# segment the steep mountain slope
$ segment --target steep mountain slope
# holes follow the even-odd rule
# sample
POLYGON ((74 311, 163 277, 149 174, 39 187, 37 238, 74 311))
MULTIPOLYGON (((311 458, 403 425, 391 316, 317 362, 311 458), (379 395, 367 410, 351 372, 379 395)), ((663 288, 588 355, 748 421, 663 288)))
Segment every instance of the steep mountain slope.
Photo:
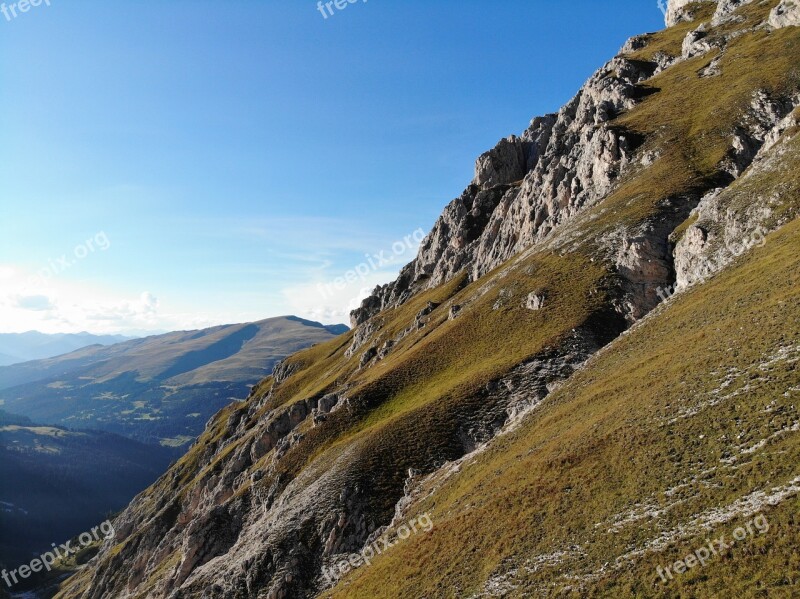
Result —
POLYGON ((800 286, 800 176, 800 30, 791 24, 795 3, 723 0, 669 6, 674 27, 632 39, 558 114, 536 119, 520 138, 511 137, 478 159, 473 184, 448 206, 412 262, 394 283, 378 288, 353 315, 355 331, 287 358, 242 402, 222 409, 185 457, 116 519, 117 534, 88 568, 64 584, 61 597, 281 598, 322 596, 379 597, 508 597, 658 594, 711 597, 725 589, 745 595, 798 593, 796 515, 798 480, 800 286), (713 534, 725 533, 740 523, 751 525, 750 538, 704 567, 661 583, 654 567, 673 564, 713 534), (772 536, 751 524, 759 512, 771 524, 772 536))
POLYGON ((800 376, 796 370, 800 359, 800 221, 794 221, 718 278, 673 300, 602 351, 513 431, 417 483, 399 524, 426 512, 435 525, 434 531, 403 541, 368 567, 357 570, 325 597, 422 597, 655 596, 662 592, 681 597, 764 596, 787 597, 800 594, 797 574, 800 476, 800 376), (656 572, 724 535, 731 542, 732 532, 760 514, 766 518, 768 530, 751 535, 719 558, 672 580, 656 572))
POLYGON ((209 417, 232 400, 246 397, 251 387, 269 373, 280 359, 305 347, 328 340, 347 330, 343 325, 327 326, 290 316, 243 324, 221 326, 198 331, 178 332, 133 340, 107 347, 93 346, 54 358, 0 368, 0 399, 9 411, 26 415, 39 422, 110 431, 146 442, 182 446, 200 433, 209 417))
POLYGON ((131 339, 121 335, 93 335, 88 333, 68 334, 46 334, 34 331, 23 333, 8 333, 0 334, 0 366, 8 365, 26 361, 48 358, 74 351, 81 348, 96 344, 105 345, 110 345, 131 339))
POLYGON ((74 431, 57 427, 36 425, 28 420, 0 411, 0 565, 12 568, 29 561, 31 554, 48 550, 53 542, 63 542, 99 523, 110 513, 120 509, 164 472, 172 458, 172 453, 165 448, 149 446, 112 434, 94 431, 74 431))

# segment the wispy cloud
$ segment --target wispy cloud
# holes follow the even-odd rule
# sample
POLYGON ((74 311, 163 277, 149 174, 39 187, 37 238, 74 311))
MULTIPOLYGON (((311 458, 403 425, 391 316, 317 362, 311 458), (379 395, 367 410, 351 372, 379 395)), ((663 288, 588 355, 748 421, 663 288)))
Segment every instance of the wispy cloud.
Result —
POLYGON ((241 242, 255 240, 268 242, 271 247, 288 249, 293 248, 300 250, 292 253, 297 256, 324 255, 339 251, 363 252, 385 243, 388 235, 387 231, 377 229, 374 223, 364 222, 356 220, 325 217, 306 217, 278 216, 267 218, 259 216, 250 218, 246 217, 231 217, 219 218, 191 217, 180 225, 189 226, 195 231, 207 236, 225 238, 241 242))
POLYGON ((22 268, 9 265, 0 265, 0 279, 3 283, 0 299, 0 332, 20 332, 28 330, 38 330, 46 333, 88 331, 99 333, 140 333, 211 326, 224 318, 225 314, 205 314, 195 311, 164 310, 155 294, 144 291, 132 297, 105 289, 100 289, 71 281, 65 277, 50 281, 35 289, 30 288, 31 275, 22 268))
MULTIPOLYGON (((131 273, 135 276, 120 281, 119 273, 132 265, 130 255, 124 256, 130 240, 121 236, 115 246, 119 253, 104 255, 104 261, 86 262, 87 268, 65 269, 50 277, 36 276, 38 265, 24 266, 20 263, 0 264, 0 331, 39 330, 45 332, 135 333, 195 328, 294 314, 328 323, 349 322, 349 314, 375 286, 393 280, 402 266, 415 256, 418 238, 401 241, 356 222, 317 217, 262 219, 234 218, 215 219, 190 217, 176 233, 209 238, 199 254, 170 254, 170 267, 185 265, 176 278, 146 271, 131 273), (208 281, 214 280, 216 286, 202 293, 208 281), (401 247, 399 255, 392 247, 401 247)), ((179 249, 183 239, 173 240, 179 249)))
POLYGON ((31 295, 27 296, 17 295, 14 299, 14 306, 22 310, 39 311, 55 310, 55 304, 45 295, 31 295))

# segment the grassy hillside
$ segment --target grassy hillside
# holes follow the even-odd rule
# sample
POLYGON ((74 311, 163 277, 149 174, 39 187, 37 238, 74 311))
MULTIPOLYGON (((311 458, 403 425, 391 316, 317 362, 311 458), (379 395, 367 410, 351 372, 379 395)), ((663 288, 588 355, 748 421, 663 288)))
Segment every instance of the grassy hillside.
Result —
MULTIPOLYGON (((800 224, 794 220, 730 270, 669 303, 604 350, 511 433, 426 480, 408 517, 429 512, 436 526, 432 534, 414 536, 344 579, 327 597, 636 596, 794 596, 800 593, 797 565, 800 420, 796 406, 800 389, 800 313, 800 224), (718 558, 664 583, 655 568, 671 565, 705 543, 750 522, 759 513, 770 523, 769 532, 752 534, 718 558)), ((654 166, 632 174, 611 197, 572 225, 588 242, 626 222, 632 225, 674 208, 667 198, 701 192, 720 183, 717 167, 727 156, 730 134, 752 99, 754 88, 779 98, 797 91, 800 37, 795 27, 774 32, 748 31, 731 42, 719 62, 721 76, 700 77, 718 53, 679 63, 646 83, 654 92, 618 123, 645 136, 643 151, 658 152, 654 166)), ((768 220, 773 223, 796 219, 800 211, 798 138, 786 146, 783 167, 731 185, 727 208, 742 214, 756 198, 773 197, 768 220)), ((680 53, 680 43, 694 22, 653 35, 635 57, 645 59, 657 52, 680 53)), ((775 1, 743 7, 737 30, 760 23, 775 1)))
POLYGON ((508 583, 508 597, 561 596, 652 596, 662 592, 675 597, 746 596, 793 596, 800 593, 797 571, 798 499, 794 496, 772 507, 768 498, 788 489, 800 490, 800 376, 796 370, 800 359, 800 221, 795 221, 730 270, 709 283, 680 296, 603 351, 510 434, 498 439, 486 450, 465 459, 456 474, 429 479, 425 491, 435 488, 435 493, 414 505, 414 512, 429 512, 436 526, 432 533, 413 537, 355 573, 325 597, 467 597, 480 592, 496 572, 513 573, 497 583, 508 583), (766 516, 771 530, 742 543, 724 555, 664 586, 655 567, 671 564, 722 533, 728 535, 758 512, 766 516))

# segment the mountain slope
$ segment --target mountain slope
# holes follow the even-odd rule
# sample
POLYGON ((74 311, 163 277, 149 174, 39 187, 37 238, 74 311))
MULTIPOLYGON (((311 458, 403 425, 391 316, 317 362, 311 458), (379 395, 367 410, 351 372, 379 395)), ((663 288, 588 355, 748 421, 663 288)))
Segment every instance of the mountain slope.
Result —
POLYGON ((251 386, 267 375, 281 358, 310 345, 328 340, 341 332, 342 327, 328 327, 294 317, 280 317, 254 323, 221 326, 198 331, 178 332, 133 340, 106 347, 92 346, 58 357, 0 368, 0 399, 9 411, 26 415, 39 422, 110 431, 143 441, 181 446, 199 434, 208 418, 231 401, 245 397, 251 386))
POLYGON ((800 221, 796 220, 706 286, 676 297, 594 358, 508 434, 419 482, 401 523, 427 512, 435 525, 433 533, 410 538, 345 579, 328 597, 423 597, 654 596, 663 591, 675 597, 754 596, 771 588, 772 596, 796 596, 800 591, 797 569, 797 535, 800 482, 800 377, 796 371, 800 356, 800 256, 800 221), (764 514, 770 530, 754 535, 723 557, 665 583, 656 572, 721 536, 752 520, 758 514, 764 514))
POLYGON ((776 535, 751 535, 752 544, 671 583, 667 593, 711 597, 728 587, 743 595, 797 593, 796 561, 797 425, 798 280, 800 125, 800 28, 773 26, 783 2, 720 1, 671 6, 676 24, 665 31, 633 38, 558 114, 536 119, 522 137, 507 139, 477 161, 475 181, 444 213, 398 280, 379 289, 352 315, 355 331, 289 357, 242 402, 222 409, 188 453, 116 520, 117 534, 89 567, 64 585, 61 597, 99 598, 109 591, 120 597, 458 597, 663 594, 653 567, 685 556, 704 535, 723 532, 764 512, 776 535), (351 568, 375 541, 386 551, 350 575, 351 568), (434 527, 411 534, 406 526, 428 514, 434 527))

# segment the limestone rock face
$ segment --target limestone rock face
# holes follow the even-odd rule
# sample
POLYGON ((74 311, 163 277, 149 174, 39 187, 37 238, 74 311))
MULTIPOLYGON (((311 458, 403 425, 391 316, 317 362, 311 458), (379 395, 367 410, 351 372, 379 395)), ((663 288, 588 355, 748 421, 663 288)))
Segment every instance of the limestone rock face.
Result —
POLYGON ((739 177, 742 173, 753 161, 758 153, 769 140, 778 137, 789 126, 782 121, 794 108, 800 102, 799 98, 787 99, 773 99, 763 92, 757 92, 754 96, 748 111, 734 132, 732 147, 722 167, 734 177, 739 177))
POLYGON ((719 0, 718 5, 712 20, 712 25, 716 26, 732 19, 731 14, 732 13, 743 5, 751 3, 754 0, 719 0))
POLYGON ((544 292, 531 292, 528 296, 526 300, 525 304, 528 309, 536 311, 542 309, 545 303, 546 295, 544 292))
POLYGON ((769 19, 769 25, 776 29, 791 26, 800 26, 800 0, 782 0, 771 12, 769 19))
POLYGON ((495 186, 509 184, 522 178, 525 174, 527 169, 526 143, 515 136, 502 140, 494 149, 487 152, 477 159, 475 170, 475 184, 484 189, 488 189, 495 186))
POLYGON ((728 19, 730 14, 743 5, 751 2, 754 0, 668 0, 665 16, 665 23, 669 27, 685 21, 691 21, 693 16, 690 10, 690 5, 698 2, 709 2, 713 1, 717 2, 717 8, 712 19, 712 24, 716 26, 724 22, 728 19))
POLYGON ((674 252, 676 282, 673 290, 681 290, 704 281, 724 268, 740 256, 764 244, 766 235, 797 215, 780 210, 782 195, 780 188, 781 167, 791 149, 782 135, 788 130, 800 126, 800 117, 794 110, 800 103, 800 96, 787 103, 773 102, 760 93, 754 98, 750 113, 743 121, 757 124, 753 129, 759 136, 753 138, 749 168, 742 176, 737 185, 746 187, 750 181, 768 177, 778 182, 778 188, 771 192, 748 195, 746 205, 736 205, 736 190, 716 189, 704 196, 694 211, 695 221, 677 242, 674 252))
MULTIPOLYGON (((687 10, 687 7, 698 0, 668 0, 665 18, 665 22, 668 27, 675 25, 683 21, 691 20, 690 14, 687 10)), ((703 1, 714 1, 712 0, 700 0, 703 1)))
POLYGON ((707 27, 703 24, 696 29, 690 32, 683 41, 682 50, 682 57, 686 59, 706 53, 712 48, 706 39, 707 33, 707 27))
MULTIPOLYGON (((640 142, 634 134, 615 128, 613 121, 617 114, 634 106, 639 99, 637 85, 652 76, 658 68, 657 64, 630 60, 621 55, 609 62, 592 77, 569 103, 557 113, 535 118, 520 137, 512 136, 500 141, 497 146, 477 159, 473 181, 460 196, 449 204, 422 243, 416 259, 402 270, 397 280, 375 290, 350 317, 355 327, 385 308, 401 304, 416 292, 440 285, 463 269, 467 269, 473 281, 522 250, 543 239, 557 226, 603 198, 611 189, 631 159, 640 142)), ((636 41, 630 41, 625 48, 634 46, 636 41)))
POLYGON ((291 376, 297 369, 297 365, 281 361, 274 366, 272 375, 275 380, 275 382, 279 384, 291 376))

